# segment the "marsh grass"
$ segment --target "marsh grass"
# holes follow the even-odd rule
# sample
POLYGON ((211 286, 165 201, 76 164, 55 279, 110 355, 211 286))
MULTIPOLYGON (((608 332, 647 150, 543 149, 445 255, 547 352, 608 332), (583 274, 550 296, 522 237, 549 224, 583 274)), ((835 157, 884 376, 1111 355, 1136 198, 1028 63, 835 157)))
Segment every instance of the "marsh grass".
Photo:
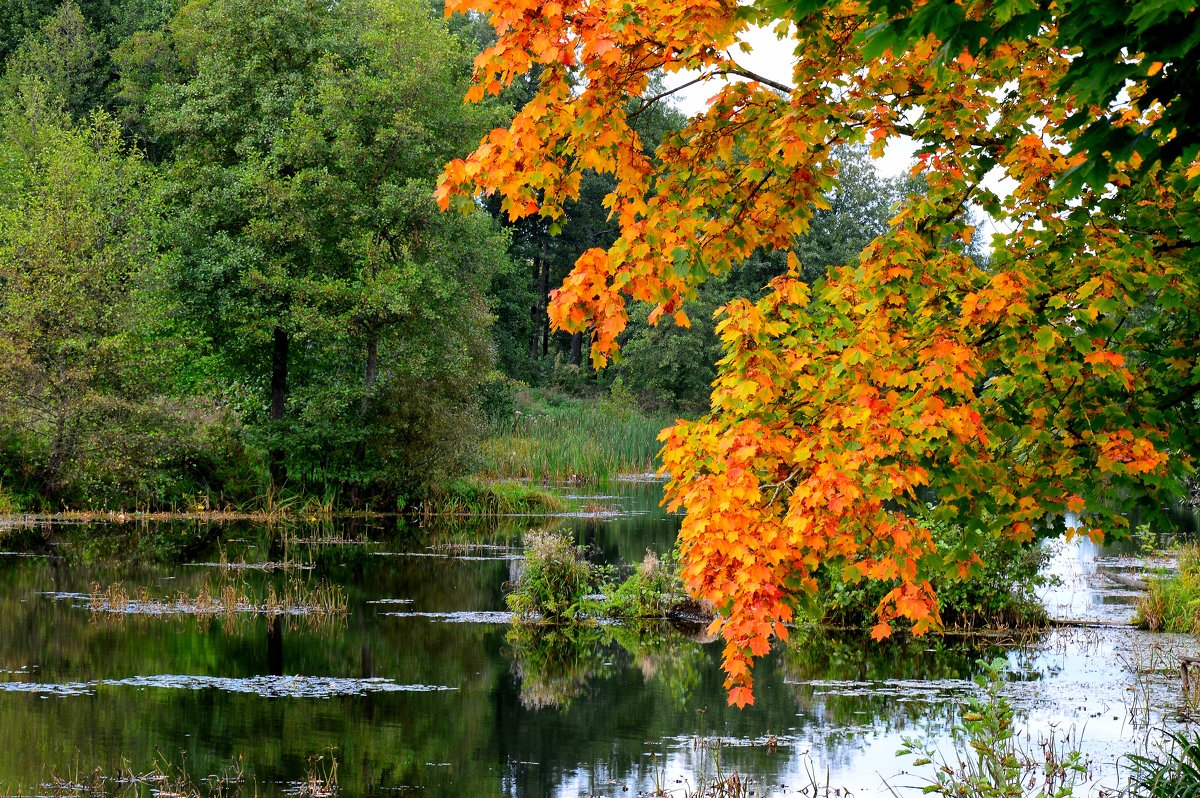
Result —
POLYGON ((608 565, 596 565, 588 561, 585 548, 577 545, 569 538, 558 532, 528 532, 524 538, 524 562, 506 597, 506 604, 520 623, 562 624, 592 621, 604 617, 631 622, 640 622, 678 618, 692 620, 712 620, 712 607, 704 607, 686 594, 675 560, 648 551, 642 562, 631 569, 608 565), (620 573, 632 570, 623 581, 618 581, 620 573))
POLYGON ((1155 756, 1127 755, 1124 760, 1128 768, 1128 783, 1122 794, 1134 798, 1192 798, 1200 794, 1200 736, 1181 731, 1167 734, 1168 745, 1155 756))
POLYGON ((628 620, 656 620, 683 615, 710 618, 715 614, 712 608, 703 607, 688 595, 682 581, 678 565, 673 556, 661 557, 653 551, 648 551, 640 564, 634 567, 632 573, 609 593, 603 607, 603 612, 610 617, 628 620))
MULTIPOLYGON (((216 773, 197 779, 186 771, 186 759, 176 764, 160 753, 151 767, 143 772, 125 760, 110 770, 99 767, 84 771, 77 767, 64 773, 52 772, 33 794, 51 796, 82 796, 100 798, 245 798, 258 795, 257 785, 247 784, 240 756, 216 773)), ((26 794, 21 787, 13 795, 26 794)))
POLYGON ((656 777, 656 790, 651 794, 662 798, 765 798, 769 793, 759 779, 744 775, 735 770, 727 770, 722 766, 720 756, 723 744, 722 738, 704 737, 693 740, 693 749, 698 752, 698 758, 692 775, 685 779, 682 787, 672 790, 663 788, 656 777))
POLYGON ((587 400, 547 393, 526 398, 512 414, 493 421, 487 438, 481 448, 481 474, 495 478, 517 478, 584 483, 604 482, 625 472, 652 472, 657 468, 658 434, 673 421, 665 416, 648 416, 632 404, 607 398, 587 400))
POLYGON ((495 480, 459 479, 434 490, 431 496, 422 503, 420 513, 423 519, 429 520, 435 517, 453 516, 479 518, 486 518, 527 514, 543 514, 561 512, 567 505, 559 495, 545 488, 512 480, 495 480))
POLYGON ((244 557, 230 559, 225 547, 221 545, 218 560, 214 563, 193 563, 193 565, 215 565, 223 575, 227 575, 231 572, 246 571, 258 571, 268 573, 276 571, 308 571, 316 567, 311 564, 288 560, 252 562, 246 561, 244 557))
POLYGON ((338 793, 338 763, 331 750, 325 754, 308 757, 305 780, 290 784, 285 790, 286 794, 303 798, 334 798, 338 793))
POLYGON ((1177 549, 1178 572, 1174 574, 1156 576, 1147 582, 1148 591, 1138 598, 1135 622, 1139 627, 1153 631, 1193 634, 1200 633, 1200 545, 1190 544, 1177 549))
POLYGON ((539 621, 545 623, 567 623, 582 618, 589 608, 586 597, 594 592, 597 574, 586 558, 584 548, 575 545, 567 536, 555 533, 531 532, 524 536, 525 557, 523 566, 511 592, 506 597, 506 604, 521 622, 539 621))
POLYGON ((307 523, 284 523, 276 527, 281 542, 285 546, 355 545, 370 542, 364 532, 349 525, 336 523, 332 519, 309 518, 307 523))
POLYGON ((263 615, 269 618, 284 616, 320 620, 343 616, 347 611, 348 603, 344 590, 339 586, 321 580, 305 581, 294 577, 287 580, 278 590, 274 584, 268 585, 265 593, 240 580, 225 580, 215 583, 205 582, 197 592, 180 591, 172 598, 152 597, 144 585, 132 593, 119 581, 103 587, 93 581, 88 597, 90 608, 94 615, 109 615, 119 617, 134 615, 164 616, 195 616, 206 618, 221 616, 232 619, 248 615, 263 615))

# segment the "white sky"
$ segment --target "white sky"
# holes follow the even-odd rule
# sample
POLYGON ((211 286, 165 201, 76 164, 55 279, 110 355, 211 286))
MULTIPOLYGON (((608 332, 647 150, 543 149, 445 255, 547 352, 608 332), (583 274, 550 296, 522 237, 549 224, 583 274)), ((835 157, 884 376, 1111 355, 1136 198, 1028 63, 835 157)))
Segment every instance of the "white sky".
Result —
MULTIPOLYGON (((779 39, 771 30, 753 27, 742 38, 753 48, 749 53, 733 50, 735 60, 747 70, 787 85, 792 83, 795 41, 779 39)), ((877 170, 883 176, 894 177, 906 174, 912 165, 917 147, 911 139, 901 136, 889 141, 883 157, 874 161, 877 170)), ((719 91, 723 79, 714 79, 682 90, 673 96, 674 103, 690 116, 697 114, 706 107, 709 99, 719 91)), ((995 221, 976 207, 983 247, 989 252, 992 248, 991 236, 1000 230, 995 221)), ((1014 184, 997 168, 984 182, 1003 197, 1014 184)), ((698 77, 698 72, 680 72, 667 76, 666 88, 681 85, 698 77)))
MULTIPOLYGON (((753 27, 742 38, 754 49, 748 54, 735 49, 734 56, 739 65, 755 73, 787 85, 792 83, 795 41, 778 39, 769 29, 753 27)), ((876 167, 883 176, 893 177, 906 173, 912 164, 916 146, 907 138, 890 142, 883 158, 875 161, 876 167)), ((721 78, 686 88, 673 96, 675 102, 688 116, 697 114, 707 106, 707 102, 720 88, 721 78)), ((680 72, 668 76, 665 87, 670 88, 695 79, 700 74, 693 72, 680 72)))

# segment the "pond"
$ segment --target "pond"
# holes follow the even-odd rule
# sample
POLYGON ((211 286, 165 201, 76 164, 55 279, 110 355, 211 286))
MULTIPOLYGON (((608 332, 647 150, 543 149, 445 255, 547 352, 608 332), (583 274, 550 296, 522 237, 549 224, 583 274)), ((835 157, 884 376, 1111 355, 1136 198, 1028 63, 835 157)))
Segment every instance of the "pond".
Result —
POLYGON ((0 531, 0 791, 48 795, 95 772, 132 774, 179 766, 200 778, 237 766, 251 795, 315 794, 310 776, 345 795, 504 796, 677 795, 717 768, 753 779, 760 795, 810 794, 815 781, 864 795, 917 792, 928 774, 895 756, 904 736, 920 737, 950 749, 949 733, 982 659, 1007 658, 1010 695, 1033 747, 1042 735, 1072 733, 1093 761, 1093 784, 1114 783, 1118 756, 1154 745, 1162 728, 1185 722, 1176 656, 1197 653, 1195 639, 1141 633, 1120 624, 1131 616, 1132 591, 1106 573, 1143 566, 1136 558, 1084 544, 1059 544, 1052 566, 1063 581, 1044 597, 1053 615, 1102 625, 1060 629, 1019 640, 938 637, 873 644, 860 635, 801 630, 757 665, 755 706, 738 711, 725 705, 717 644, 695 630, 636 631, 611 624, 557 635, 510 628, 502 596, 520 563, 521 533, 535 527, 567 530, 605 562, 631 562, 671 548, 679 521, 658 507, 659 485, 623 482, 592 500, 621 511, 599 517, 527 518, 418 528, 380 519, 263 527, 198 523, 14 526, 0 531))

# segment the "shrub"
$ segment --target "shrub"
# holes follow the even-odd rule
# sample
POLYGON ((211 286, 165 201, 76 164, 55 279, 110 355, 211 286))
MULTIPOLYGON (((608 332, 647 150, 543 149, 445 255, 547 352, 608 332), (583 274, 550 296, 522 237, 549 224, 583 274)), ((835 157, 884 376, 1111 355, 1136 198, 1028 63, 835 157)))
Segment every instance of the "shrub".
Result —
POLYGON ((1073 795, 1075 784, 1088 773, 1088 764, 1070 737, 1042 739, 1036 752, 1027 751, 1019 742, 1014 722, 1015 711, 1001 692, 1006 659, 998 658, 989 663, 979 660, 982 671, 974 678, 983 695, 969 697, 964 704, 960 724, 953 729, 956 751, 953 760, 944 758, 936 745, 920 739, 906 738, 898 755, 916 755, 915 765, 934 765, 934 775, 922 789, 922 793, 957 798, 964 796, 975 798, 1023 798, 1026 794, 1044 798, 1066 798, 1073 795))
POLYGON ((594 583, 594 570, 584 557, 584 550, 562 535, 554 533, 530 532, 524 537, 525 557, 524 565, 512 591, 506 598, 507 607, 523 621, 539 619, 548 623, 561 623, 575 620, 580 617, 585 598, 590 592, 594 583))
POLYGON ((695 609, 697 605, 686 593, 674 558, 661 558, 652 551, 648 551, 644 559, 624 582, 612 592, 605 603, 604 612, 611 617, 626 619, 662 619, 678 613, 695 609))

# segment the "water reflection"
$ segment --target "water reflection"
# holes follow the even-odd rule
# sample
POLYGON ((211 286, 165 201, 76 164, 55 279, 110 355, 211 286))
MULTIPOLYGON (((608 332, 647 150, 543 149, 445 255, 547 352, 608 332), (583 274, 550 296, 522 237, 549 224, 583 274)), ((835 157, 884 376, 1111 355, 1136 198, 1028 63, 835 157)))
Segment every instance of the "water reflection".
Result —
MULTIPOLYGON (((514 577, 522 534, 534 525, 566 529, 600 561, 638 562, 648 549, 665 554, 674 540, 678 520, 658 507, 658 485, 620 484, 603 503, 639 512, 615 518, 521 518, 414 528, 388 518, 304 527, 203 523, 34 527, 0 531, 0 567, 0 753, 0 789, 42 782, 48 771, 152 765, 158 752, 183 751, 195 773, 215 772, 239 755, 260 796, 279 795, 306 770, 308 757, 334 749, 343 794, 377 796, 416 791, 429 796, 627 795, 693 786, 703 768, 737 769, 774 794, 796 795, 814 779, 876 795, 906 765, 893 756, 906 734, 945 744, 962 698, 973 691, 978 659, 1006 656, 1012 681, 1005 686, 1032 735, 1074 724, 1109 780, 1118 754, 1145 744, 1154 728, 1178 722, 1182 705, 1175 668, 1178 652, 1195 653, 1193 639, 1145 635, 1122 627, 1054 630, 1026 639, 934 637, 871 644, 859 636, 800 628, 756 669, 756 705, 741 712, 726 707, 717 646, 675 628, 602 625, 570 630, 511 628, 503 604, 504 586, 514 577), (190 614, 95 616, 84 600, 93 582, 161 596, 191 594, 226 572, 258 595, 298 577, 337 584, 346 595, 347 613, 317 626, 288 616, 210 623, 190 614)), ((1127 588, 1105 573, 1131 573, 1120 558, 1085 546, 1058 551, 1060 616, 1110 621, 1128 617, 1127 588)))

